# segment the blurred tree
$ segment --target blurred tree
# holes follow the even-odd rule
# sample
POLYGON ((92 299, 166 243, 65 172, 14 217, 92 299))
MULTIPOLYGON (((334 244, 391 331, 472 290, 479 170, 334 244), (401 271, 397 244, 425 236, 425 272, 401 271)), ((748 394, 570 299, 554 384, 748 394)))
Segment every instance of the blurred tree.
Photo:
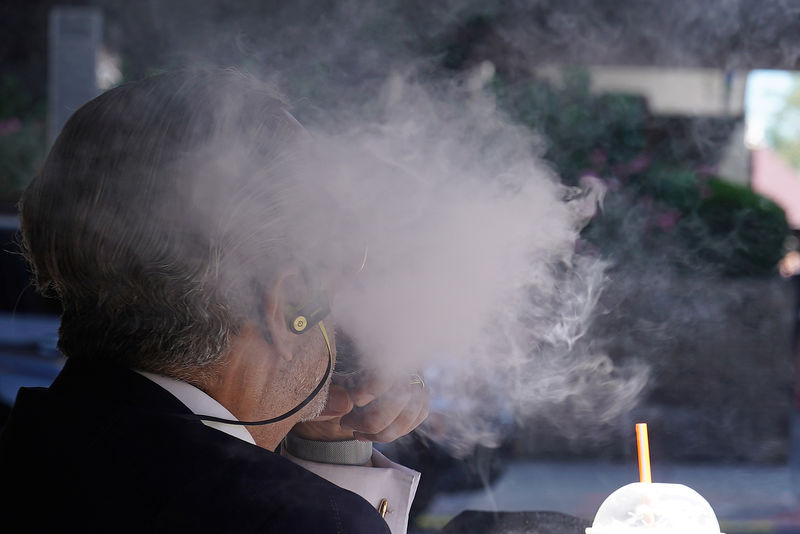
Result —
POLYGON ((577 183, 581 175, 587 173, 597 174, 635 160, 646 147, 645 122, 648 116, 646 102, 640 97, 622 94, 594 95, 590 93, 590 80, 588 71, 581 68, 571 68, 564 71, 562 85, 558 87, 528 77, 517 82, 510 83, 501 75, 495 78, 494 89, 501 103, 515 120, 544 135, 547 141, 544 157, 553 163, 564 182, 573 185, 577 183))

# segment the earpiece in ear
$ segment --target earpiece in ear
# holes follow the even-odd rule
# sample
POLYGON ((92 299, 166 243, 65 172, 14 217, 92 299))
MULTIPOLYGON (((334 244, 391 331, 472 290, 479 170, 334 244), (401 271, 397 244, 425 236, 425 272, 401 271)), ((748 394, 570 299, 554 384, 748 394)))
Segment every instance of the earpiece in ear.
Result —
POLYGON ((307 318, 303 315, 297 315, 291 322, 290 328, 294 333, 299 334, 303 332, 306 328, 308 324, 307 318))
POLYGON ((311 294, 309 301, 299 306, 289 309, 285 314, 288 328, 295 334, 301 334, 317 324, 330 313, 330 306, 328 296, 324 291, 316 291, 311 294))

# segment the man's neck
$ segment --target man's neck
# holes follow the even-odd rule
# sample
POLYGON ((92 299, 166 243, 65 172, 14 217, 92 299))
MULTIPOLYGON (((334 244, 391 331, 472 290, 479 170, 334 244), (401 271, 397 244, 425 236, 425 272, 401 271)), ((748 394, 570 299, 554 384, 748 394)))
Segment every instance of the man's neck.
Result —
MULTIPOLYGON (((279 370, 280 358, 271 353, 271 348, 254 328, 244 327, 238 336, 233 339, 228 352, 213 373, 213 378, 198 386, 202 390, 226 408, 240 421, 252 421, 263 420, 283 414, 292 409, 296 404, 292 395, 286 386, 286 379, 279 370)), ((270 450, 276 450, 280 443, 299 419, 299 414, 278 422, 264 425, 245 426, 258 446, 270 450)))

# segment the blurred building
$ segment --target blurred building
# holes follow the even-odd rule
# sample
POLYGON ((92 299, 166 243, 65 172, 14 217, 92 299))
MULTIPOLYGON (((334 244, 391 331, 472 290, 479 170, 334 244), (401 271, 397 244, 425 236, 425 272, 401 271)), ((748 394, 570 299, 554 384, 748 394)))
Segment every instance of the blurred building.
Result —
POLYGON ((751 185, 754 191, 772 200, 782 207, 786 213, 787 220, 793 228, 800 229, 800 172, 789 164, 780 154, 766 146, 762 146, 751 151, 752 166, 751 185))
MULTIPOLYGON (((744 115, 745 90, 748 70, 728 71, 723 69, 701 68, 679 68, 644 66, 610 66, 598 65, 587 67, 590 76, 592 92, 607 93, 619 92, 639 95, 645 98, 652 113, 658 115, 673 115, 715 117, 735 117, 744 115)), ((563 67, 552 65, 535 69, 538 76, 555 84, 561 80, 563 67)))

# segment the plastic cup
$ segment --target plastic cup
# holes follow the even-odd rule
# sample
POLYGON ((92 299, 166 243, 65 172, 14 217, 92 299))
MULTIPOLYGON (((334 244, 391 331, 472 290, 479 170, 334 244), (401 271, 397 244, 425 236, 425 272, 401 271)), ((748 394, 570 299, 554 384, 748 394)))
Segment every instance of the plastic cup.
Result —
POLYGON ((664 534, 720 534, 720 526, 713 510, 707 501, 698 493, 685 485, 661 483, 640 483, 627 484, 613 493, 601 505, 595 517, 592 527, 586 529, 586 534, 624 534, 633 533, 664 534))

